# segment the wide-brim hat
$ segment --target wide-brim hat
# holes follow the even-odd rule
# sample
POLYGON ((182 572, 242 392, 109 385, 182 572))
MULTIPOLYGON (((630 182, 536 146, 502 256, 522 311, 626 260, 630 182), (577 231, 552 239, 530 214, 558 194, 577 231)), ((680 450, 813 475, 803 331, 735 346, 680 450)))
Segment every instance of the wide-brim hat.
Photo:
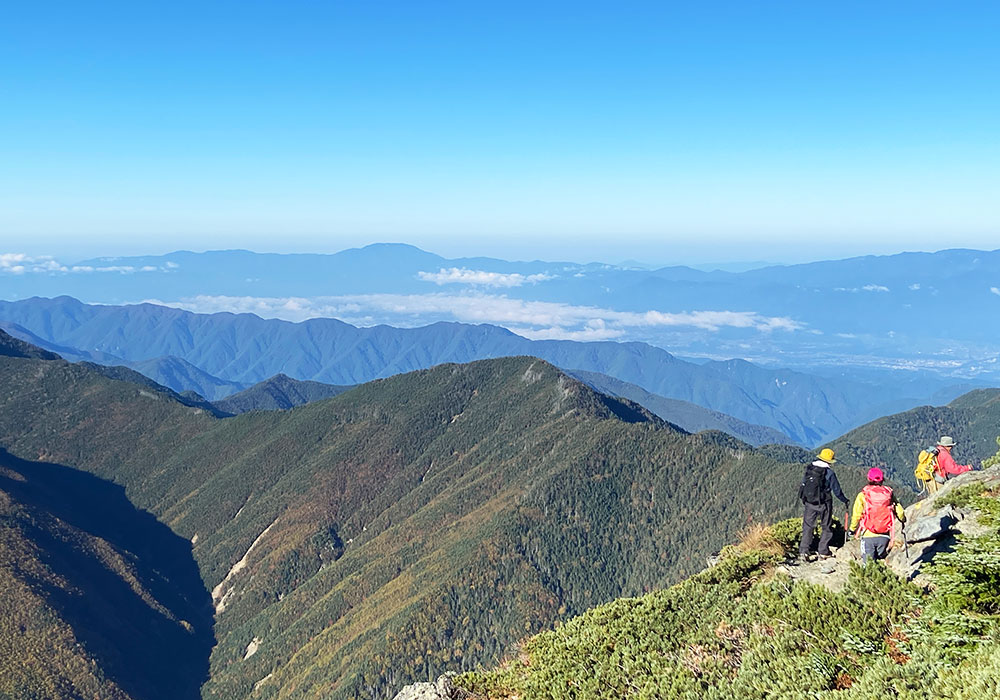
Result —
POLYGON ((829 448, 825 448, 818 454, 818 459, 825 462, 831 464, 836 462, 835 458, 835 454, 833 450, 829 448))
POLYGON ((952 437, 948 436, 942 436, 939 440, 937 444, 940 446, 949 447, 955 446, 957 443, 952 437))

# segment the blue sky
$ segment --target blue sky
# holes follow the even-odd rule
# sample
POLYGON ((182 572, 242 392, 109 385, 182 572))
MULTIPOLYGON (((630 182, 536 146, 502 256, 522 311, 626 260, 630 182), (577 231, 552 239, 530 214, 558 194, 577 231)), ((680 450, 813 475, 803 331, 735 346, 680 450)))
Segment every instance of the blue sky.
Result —
POLYGON ((995 248, 1000 230, 1000 6, 993 2, 698 2, 578 2, 400 2, 24 3, 6 8, 0 41, 0 250, 65 257, 233 247, 280 252, 329 252, 374 241, 405 241, 447 255, 488 254, 511 258, 642 259, 657 261, 793 260, 961 246, 995 248))

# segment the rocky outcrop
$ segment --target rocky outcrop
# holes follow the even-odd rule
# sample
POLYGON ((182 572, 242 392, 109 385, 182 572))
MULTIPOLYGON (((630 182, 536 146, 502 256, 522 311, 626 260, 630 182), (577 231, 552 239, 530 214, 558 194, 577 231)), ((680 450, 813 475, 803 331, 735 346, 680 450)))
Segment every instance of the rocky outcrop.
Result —
POLYGON ((922 569, 939 552, 951 551, 959 536, 977 536, 983 534, 987 529, 978 522, 975 511, 940 504, 956 489, 969 484, 980 483, 989 488, 1000 487, 1000 466, 981 471, 971 471, 950 480, 935 494, 915 503, 906 509, 907 521, 904 531, 906 547, 901 537, 897 538, 897 543, 887 560, 890 567, 900 575, 921 585, 927 585, 922 569))
POLYGON ((394 700, 468 700, 473 697, 470 693, 454 686, 449 675, 440 677, 436 682, 417 683, 405 687, 395 696, 394 700))
MULTIPOLYGON (((938 539, 944 536, 954 527, 961 517, 951 506, 946 506, 936 513, 930 513, 916 520, 907 527, 905 532, 907 541, 912 544, 938 539)), ((911 510, 911 515, 917 516, 919 512, 911 510)))

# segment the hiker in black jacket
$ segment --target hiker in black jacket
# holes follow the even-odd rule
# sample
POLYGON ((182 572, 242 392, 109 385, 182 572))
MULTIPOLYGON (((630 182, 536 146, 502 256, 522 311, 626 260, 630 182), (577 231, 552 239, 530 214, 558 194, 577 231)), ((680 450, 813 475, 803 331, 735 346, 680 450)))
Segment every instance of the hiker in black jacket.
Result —
POLYGON ((799 491, 799 496, 804 505, 803 528, 799 551, 799 562, 810 561, 810 548, 813 543, 815 525, 818 519, 822 527, 818 547, 819 556, 824 559, 832 556, 829 547, 832 536, 832 503, 834 495, 847 507, 848 501, 831 466, 835 462, 833 449, 825 448, 820 453, 815 461, 807 466, 803 478, 799 491))

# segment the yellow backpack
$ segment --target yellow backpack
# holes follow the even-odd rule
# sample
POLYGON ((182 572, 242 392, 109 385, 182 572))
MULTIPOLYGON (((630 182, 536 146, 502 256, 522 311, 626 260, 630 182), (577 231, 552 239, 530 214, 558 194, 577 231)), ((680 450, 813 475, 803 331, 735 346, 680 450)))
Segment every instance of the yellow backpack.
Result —
POLYGON ((933 480, 937 464, 936 458, 938 451, 936 447, 920 451, 918 458, 918 462, 914 474, 919 481, 926 482, 933 480))

